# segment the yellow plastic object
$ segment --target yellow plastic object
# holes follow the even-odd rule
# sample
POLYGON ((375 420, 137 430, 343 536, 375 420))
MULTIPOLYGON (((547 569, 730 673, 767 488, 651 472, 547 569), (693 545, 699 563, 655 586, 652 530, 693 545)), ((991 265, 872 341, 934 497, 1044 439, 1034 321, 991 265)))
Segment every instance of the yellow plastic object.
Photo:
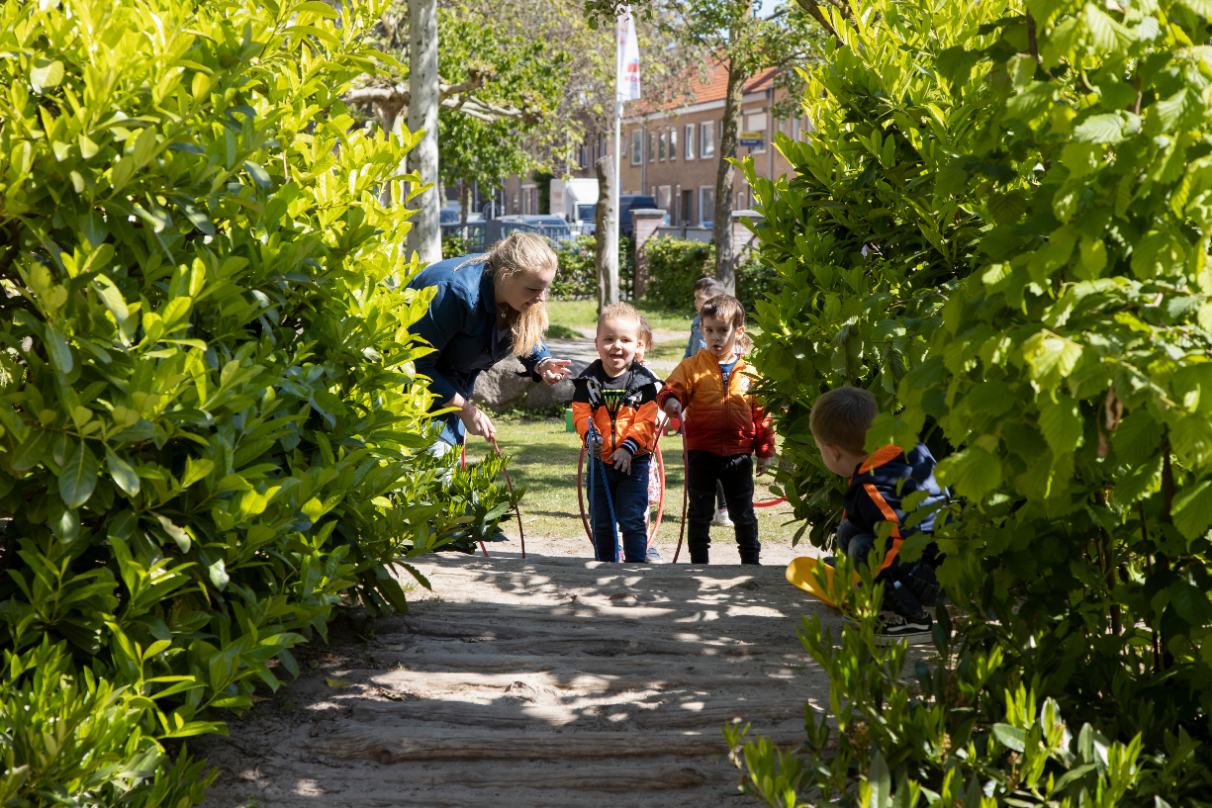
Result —
MULTIPOLYGON (((786 569, 786 578, 790 583, 812 595, 823 602, 835 608, 839 608, 838 604, 845 601, 849 588, 839 591, 833 580, 834 568, 824 563, 820 559, 808 557, 800 557, 793 560, 786 569)), ((853 573, 850 587, 860 582, 859 574, 853 573)))

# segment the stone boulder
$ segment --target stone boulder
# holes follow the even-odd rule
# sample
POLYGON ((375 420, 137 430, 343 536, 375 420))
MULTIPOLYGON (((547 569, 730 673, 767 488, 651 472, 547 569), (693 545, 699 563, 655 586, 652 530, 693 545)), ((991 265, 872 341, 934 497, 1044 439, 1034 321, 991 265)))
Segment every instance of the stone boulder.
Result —
MULTIPOLYGON (((472 399, 477 405, 499 412, 515 407, 531 410, 539 410, 568 405, 572 400, 574 389, 573 383, 567 378, 552 387, 544 383, 531 381, 528 376, 520 375, 524 369, 520 361, 511 356, 478 376, 472 399)), ((583 361, 573 359, 569 367, 574 375, 579 374, 588 365, 583 361)))

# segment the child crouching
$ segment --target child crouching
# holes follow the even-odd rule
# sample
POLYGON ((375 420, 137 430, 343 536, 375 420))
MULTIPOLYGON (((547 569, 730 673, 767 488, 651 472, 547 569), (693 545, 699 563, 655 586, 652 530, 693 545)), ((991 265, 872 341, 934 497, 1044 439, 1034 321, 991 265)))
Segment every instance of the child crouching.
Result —
POLYGON ((620 303, 606 306, 599 317, 596 340, 599 358, 574 379, 573 417, 577 431, 591 452, 590 464, 601 462, 587 497, 591 505, 595 557, 600 561, 616 562, 618 554, 617 535, 621 533, 625 562, 646 562, 647 538, 645 519, 648 509, 649 464, 656 437, 657 408, 656 399, 658 379, 635 359, 640 337, 640 317, 631 305, 620 303))
POLYGON ((933 607, 941 591, 934 571, 941 558, 936 544, 931 542, 917 561, 907 564, 898 557, 903 541, 917 532, 933 533, 935 514, 931 513, 913 527, 906 526, 902 503, 912 492, 925 491, 927 496, 918 507, 927 508, 947 500, 947 495, 933 477, 935 461, 927 447, 919 442, 908 454, 895 445, 885 446, 870 454, 865 451, 866 434, 879 411, 873 395, 869 391, 847 386, 831 390, 820 397, 811 409, 809 427, 828 470, 851 479, 844 498, 844 517, 836 532, 837 545, 857 565, 867 564, 870 553, 877 545, 876 527, 880 522, 892 522, 891 542, 880 564, 876 580, 885 584, 877 643, 887 644, 904 638, 910 644, 930 642, 932 621, 924 607, 933 607))

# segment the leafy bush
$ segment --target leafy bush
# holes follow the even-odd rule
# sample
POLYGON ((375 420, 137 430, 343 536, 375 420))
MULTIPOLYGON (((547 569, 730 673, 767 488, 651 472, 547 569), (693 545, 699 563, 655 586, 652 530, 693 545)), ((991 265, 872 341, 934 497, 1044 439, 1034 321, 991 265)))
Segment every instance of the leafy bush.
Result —
POLYGON ((379 14, 375 4, 338 11, 317 2, 194 4, 177 0, 128 5, 82 1, 70 5, 10 3, 0 7, 3 91, 0 95, 0 276, 6 293, 0 327, 6 381, 0 404, 0 514, 11 517, 0 553, 0 641, 6 665, 0 684, 1 805, 186 805, 198 801, 198 767, 185 756, 168 772, 160 740, 223 730, 205 711, 245 709, 258 682, 273 688, 299 671, 289 648, 319 633, 344 593, 353 592, 372 610, 407 607, 389 564, 448 544, 469 548, 511 504, 489 481, 494 465, 443 482, 445 469, 426 453, 429 393, 414 377, 408 325, 424 312, 428 298, 400 286, 414 268, 403 253, 407 211, 380 205, 378 195, 413 142, 353 129, 339 95, 370 63, 357 34, 379 14))
MULTIPOLYGON (((851 19, 829 12, 842 43, 828 45, 825 65, 813 71, 804 104, 818 131, 806 145, 778 140, 800 176, 773 184, 746 168, 770 228, 761 232, 763 261, 779 272, 782 289, 759 309, 758 363, 794 469, 782 475, 798 516, 812 520, 812 541, 824 546, 839 515, 841 480, 827 478, 806 427, 807 411, 821 391, 848 382, 873 388, 883 406, 867 448, 933 436, 945 453, 937 474, 959 495, 937 539, 947 557, 938 574, 963 613, 952 634, 944 617, 935 629, 941 662, 917 666, 918 694, 898 682, 902 661, 853 638, 834 651, 807 629, 805 646, 838 677, 831 712, 856 734, 828 751, 810 726, 810 755, 771 764, 774 752, 755 740, 742 763, 770 804, 794 805, 816 787, 835 797, 856 782, 865 805, 978 803, 985 799, 1017 804, 1208 804, 1212 789, 1207 761, 1212 711, 1208 531, 1212 523, 1212 438, 1206 392, 1212 392, 1212 276, 1206 268, 1212 177, 1205 93, 1211 73, 1205 5, 1189 1, 1111 7, 1056 0, 1006 5, 971 3, 931 6, 893 0, 859 2, 851 19), (1080 730, 1075 739, 1059 729, 1061 716, 1080 730)), ((909 541, 901 552, 915 558, 924 541, 909 541)))
MULTIPOLYGON (((712 274, 715 253, 714 244, 660 237, 651 240, 645 244, 648 263, 648 281, 645 291, 645 300, 670 310, 683 311, 693 305, 693 287, 698 280, 712 274)), ((765 299, 772 290, 777 273, 759 260, 756 255, 749 255, 736 268, 737 297, 752 312, 757 301, 765 299)))
MULTIPOLYGON (((597 299, 597 276, 594 253, 596 239, 592 236, 577 236, 572 244, 566 245, 557 250, 559 269, 555 280, 550 288, 551 297, 556 300, 576 300, 597 299)), ((633 241, 629 238, 619 238, 619 283, 621 297, 629 299, 634 286, 635 263, 633 241)))

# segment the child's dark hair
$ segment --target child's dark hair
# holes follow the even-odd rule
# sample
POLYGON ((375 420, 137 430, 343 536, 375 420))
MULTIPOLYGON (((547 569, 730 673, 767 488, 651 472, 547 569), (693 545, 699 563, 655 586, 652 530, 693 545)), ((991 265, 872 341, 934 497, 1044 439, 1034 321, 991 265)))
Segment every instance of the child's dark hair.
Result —
POLYGON ((811 408, 809 424, 813 436, 820 442, 836 446, 851 452, 859 453, 863 451, 867 432, 879 411, 874 395, 867 390, 850 386, 843 386, 827 392, 819 398, 811 408))
MULTIPOLYGON (((718 294, 707 300, 700 311, 700 320, 716 319, 728 322, 735 328, 742 328, 745 324, 745 313, 743 305, 736 297, 725 294, 718 294)), ((752 341, 746 334, 738 336, 737 341, 744 352, 752 348, 752 341)))
POLYGON ((726 288, 722 282, 713 277, 702 277, 694 284, 693 291, 696 292, 704 291, 714 293, 710 296, 726 293, 726 288))
POLYGON ((638 315, 639 327, 639 340, 643 343, 645 350, 650 350, 653 346, 653 334, 649 323, 644 315, 638 315))

